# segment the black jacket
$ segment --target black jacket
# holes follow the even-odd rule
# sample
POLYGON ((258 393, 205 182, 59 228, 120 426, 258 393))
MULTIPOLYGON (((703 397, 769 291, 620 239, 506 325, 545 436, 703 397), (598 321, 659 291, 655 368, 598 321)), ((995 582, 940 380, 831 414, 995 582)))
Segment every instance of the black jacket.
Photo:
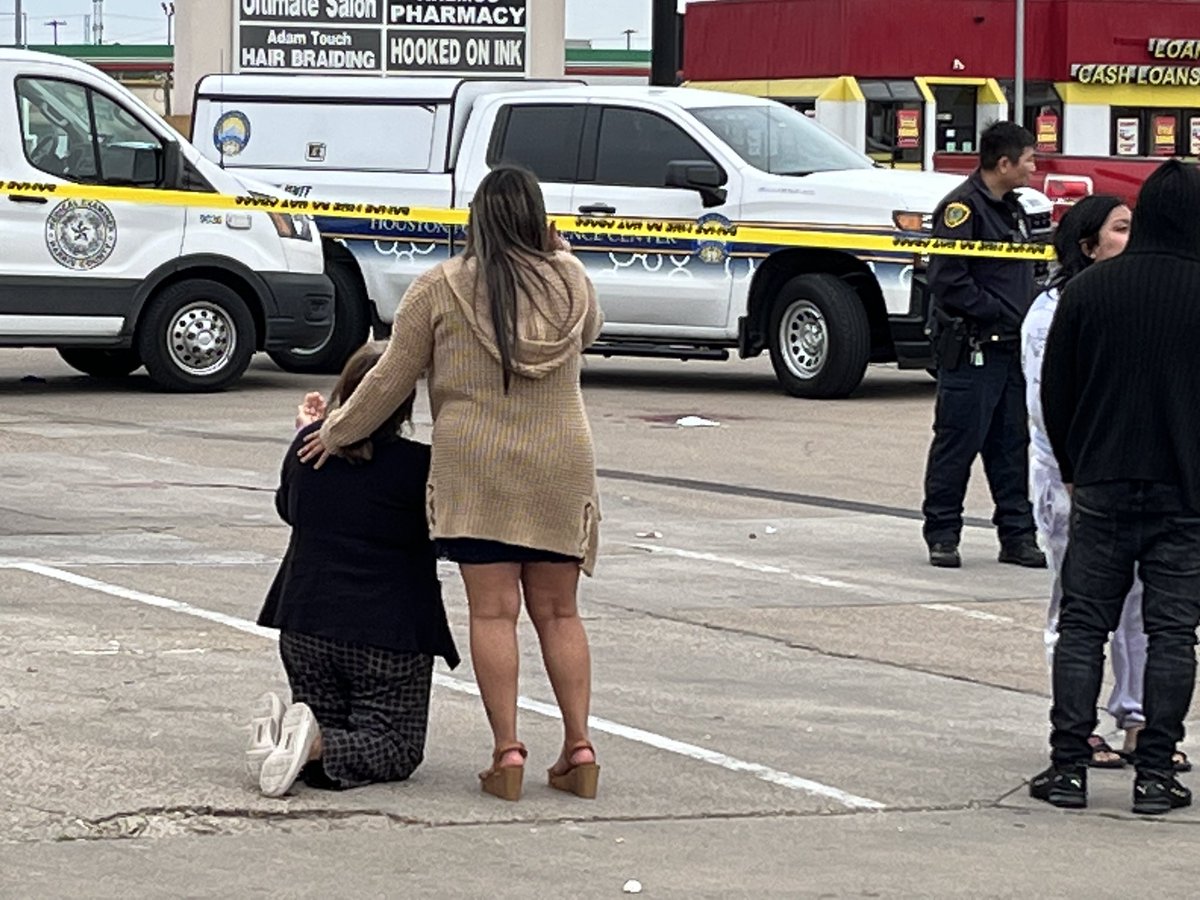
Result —
POLYGON ((1043 366, 1042 397, 1046 429, 1065 482, 1084 486, 1111 481, 1151 481, 1178 485, 1188 506, 1200 514, 1200 214, 1200 169, 1170 161, 1146 181, 1134 215, 1130 241, 1122 256, 1093 266, 1066 284, 1047 339, 1043 366))
MULTIPOLYGON (((1019 339, 1021 324, 1035 296, 1035 262, 1027 261, 940 255, 931 259, 928 272, 928 283, 935 302, 946 313, 964 318, 984 338, 1019 339)), ((1027 243, 1031 236, 1030 225, 1017 194, 1010 192, 998 200, 991 195, 978 170, 944 199, 934 213, 933 233, 936 238, 1027 243)))
POLYGON ((425 510, 430 447, 403 439, 388 443, 375 442, 373 461, 355 466, 341 458, 331 458, 321 470, 301 464, 296 454, 306 436, 321 427, 319 422, 300 431, 285 457, 276 498, 277 512, 293 528, 288 549, 259 617, 259 625, 396 651, 442 656, 452 668, 460 662, 442 603, 436 553, 429 535, 425 510))

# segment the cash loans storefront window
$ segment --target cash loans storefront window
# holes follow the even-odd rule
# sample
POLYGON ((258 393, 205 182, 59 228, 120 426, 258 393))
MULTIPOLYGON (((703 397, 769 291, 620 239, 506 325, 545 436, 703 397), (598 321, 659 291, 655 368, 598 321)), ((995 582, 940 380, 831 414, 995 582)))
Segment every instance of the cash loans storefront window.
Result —
POLYGON ((866 153, 878 162, 891 166, 920 168, 923 157, 924 140, 923 131, 924 105, 922 95, 913 80, 864 81, 858 82, 867 103, 866 130, 866 153))
POLYGON ((1113 107, 1111 113, 1111 155, 1122 156, 1200 157, 1200 104, 1192 108, 1153 108, 1113 107))
POLYGON ((1114 101, 1110 109, 1109 152, 1115 156, 1170 157, 1200 157, 1200 39, 1152 38, 1147 43, 1148 62, 1142 64, 1087 63, 1072 65, 1072 80, 1093 90, 1102 89, 1111 92, 1114 101))

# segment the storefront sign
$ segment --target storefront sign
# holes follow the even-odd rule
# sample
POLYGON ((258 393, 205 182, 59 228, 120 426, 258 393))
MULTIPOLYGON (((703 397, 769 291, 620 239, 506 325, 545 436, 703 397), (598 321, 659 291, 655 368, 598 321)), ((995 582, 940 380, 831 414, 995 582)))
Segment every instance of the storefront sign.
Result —
POLYGON ((1037 116, 1035 124, 1037 142, 1036 147, 1037 152, 1046 153, 1054 153, 1059 151, 1059 120, 1057 115, 1051 114, 1037 116))
POLYGON ((528 0, 301 0, 235 0, 236 71, 259 71, 357 74, 522 75, 527 72, 528 28, 528 0))
POLYGON ((907 149, 919 148, 921 135, 921 111, 912 109, 898 109, 896 113, 896 148, 907 149))
POLYGON ((1200 60, 1200 39, 1185 39, 1151 38, 1148 43, 1149 55, 1155 59, 1182 60, 1200 60))
POLYGON ((1177 138, 1176 134, 1177 122, 1175 116, 1154 116, 1153 121, 1153 155, 1173 156, 1176 150, 1177 138))
POLYGON ((1190 121, 1190 144, 1189 155, 1195 157, 1200 157, 1200 117, 1192 117, 1190 121))
POLYGON ((1193 65, 1181 64, 1118 64, 1098 63, 1076 64, 1071 66, 1071 78, 1083 84, 1092 84, 1108 86, 1125 85, 1179 86, 1200 87, 1200 39, 1150 38, 1147 48, 1150 59, 1174 62, 1196 61, 1193 65))
POLYGON ((1071 67, 1071 77, 1082 84, 1092 84, 1109 86, 1124 85, 1182 86, 1200 87, 1200 66, 1139 65, 1135 64, 1078 64, 1071 67))
POLYGON ((1139 156, 1140 134, 1140 120, 1135 117, 1124 117, 1116 119, 1116 155, 1121 156, 1139 156))

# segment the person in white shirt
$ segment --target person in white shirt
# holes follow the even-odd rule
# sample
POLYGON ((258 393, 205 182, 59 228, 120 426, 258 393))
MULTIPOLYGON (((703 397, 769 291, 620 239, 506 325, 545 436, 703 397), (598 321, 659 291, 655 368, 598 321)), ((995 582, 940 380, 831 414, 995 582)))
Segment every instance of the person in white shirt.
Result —
MULTIPOLYGON (((1131 211, 1118 197, 1096 194, 1079 202, 1066 213, 1056 232, 1054 242, 1059 266, 1047 289, 1034 302, 1022 326, 1021 350, 1030 422, 1030 495, 1039 535, 1047 553, 1053 580, 1045 634, 1047 659, 1052 662, 1062 593, 1059 576, 1068 545, 1071 497, 1063 482, 1045 429, 1041 399, 1043 352, 1062 289, 1073 277, 1095 263, 1117 256, 1124 250, 1131 228, 1131 211)), ((1126 737, 1121 752, 1113 750, 1100 735, 1092 735, 1092 768, 1119 768, 1125 766, 1145 721, 1141 706, 1147 642, 1142 623, 1142 583, 1137 579, 1126 600, 1120 624, 1111 641, 1111 659, 1115 684, 1106 708, 1126 737)), ((1175 758, 1178 771, 1190 769, 1185 753, 1177 752, 1175 758)))

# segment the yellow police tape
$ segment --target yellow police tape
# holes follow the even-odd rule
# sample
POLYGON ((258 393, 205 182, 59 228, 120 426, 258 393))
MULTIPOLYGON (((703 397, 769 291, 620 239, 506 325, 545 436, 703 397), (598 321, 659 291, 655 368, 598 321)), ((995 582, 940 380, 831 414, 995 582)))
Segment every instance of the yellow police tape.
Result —
MULTIPOLYGON (((563 234, 575 234, 697 240, 717 245, 730 244, 799 247, 925 255, 948 255, 1034 261, 1054 259, 1053 249, 1046 244, 949 240, 899 232, 893 235, 806 230, 788 227, 670 219, 564 216, 551 217, 563 234)), ((12 197, 127 203, 234 211, 243 210, 334 218, 373 219, 400 223, 460 226, 467 224, 467 209, 423 208, 398 205, 329 201, 259 195, 231 195, 186 191, 0 180, 0 192, 12 197)))

